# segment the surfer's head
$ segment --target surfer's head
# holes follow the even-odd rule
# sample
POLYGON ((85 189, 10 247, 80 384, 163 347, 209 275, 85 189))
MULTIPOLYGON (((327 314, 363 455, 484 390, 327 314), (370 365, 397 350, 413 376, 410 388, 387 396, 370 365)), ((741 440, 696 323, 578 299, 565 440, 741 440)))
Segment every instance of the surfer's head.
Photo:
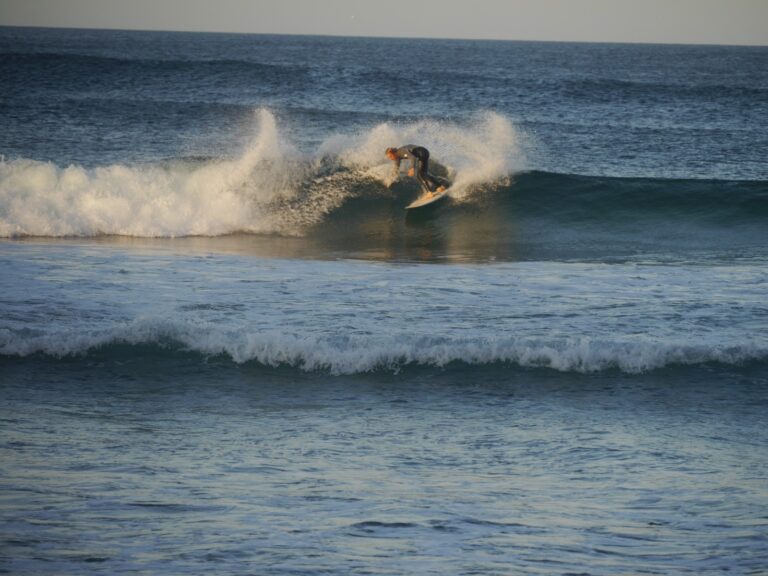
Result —
POLYGON ((393 161, 397 159, 396 153, 396 149, 391 147, 386 149, 385 154, 386 157, 393 161))

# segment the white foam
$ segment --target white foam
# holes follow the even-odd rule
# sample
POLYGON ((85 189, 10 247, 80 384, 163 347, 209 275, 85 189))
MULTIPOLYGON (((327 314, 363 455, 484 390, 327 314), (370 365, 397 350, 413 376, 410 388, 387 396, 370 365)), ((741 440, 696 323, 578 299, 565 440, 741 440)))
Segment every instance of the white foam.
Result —
POLYGON ((122 344, 171 346, 206 355, 226 355, 239 364, 253 361, 270 366, 290 366, 309 371, 324 370, 336 374, 352 374, 380 370, 396 370, 411 364, 440 367, 456 361, 471 364, 509 363, 523 367, 542 367, 564 372, 586 373, 617 369, 627 373, 641 373, 673 365, 690 365, 714 362, 737 364, 755 360, 768 360, 768 349, 750 341, 714 345, 662 340, 618 338, 614 340, 585 337, 559 338, 548 340, 537 338, 437 338, 413 337, 405 333, 381 337, 356 335, 335 337, 275 331, 221 330, 209 324, 174 320, 140 319, 114 328, 89 331, 53 331, 42 334, 22 334, 0 329, 0 355, 21 357, 39 353, 60 358, 91 353, 104 346, 122 344))
POLYGON ((292 163, 296 154, 280 136, 272 114, 262 109, 257 114, 257 128, 253 140, 241 156, 232 160, 211 161, 196 167, 179 162, 169 165, 132 166, 114 165, 92 169, 75 166, 60 168, 50 163, 22 159, 0 162, 0 236, 89 236, 105 234, 151 237, 167 237, 191 235, 219 235, 237 231, 274 232, 282 224, 273 220, 267 206, 276 199, 295 195, 302 175, 297 174, 292 163))
POLYGON ((367 174, 387 184, 391 184, 393 172, 391 162, 382 162, 384 150, 389 147, 397 147, 407 144, 419 144, 429 149, 431 159, 447 168, 453 183, 452 195, 457 198, 465 197, 480 186, 494 183, 524 169, 526 165, 524 137, 508 118, 494 112, 480 112, 463 124, 428 120, 403 125, 384 123, 358 135, 348 136, 337 135, 326 140, 320 148, 321 154, 338 156, 346 165, 365 170, 367 174))

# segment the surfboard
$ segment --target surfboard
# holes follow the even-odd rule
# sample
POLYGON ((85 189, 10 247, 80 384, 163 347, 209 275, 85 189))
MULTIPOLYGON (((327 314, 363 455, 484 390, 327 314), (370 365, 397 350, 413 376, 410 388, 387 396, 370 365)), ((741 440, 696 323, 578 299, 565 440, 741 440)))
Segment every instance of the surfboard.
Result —
POLYGON ((432 204, 446 197, 450 191, 450 187, 441 192, 436 194, 431 195, 423 195, 410 204, 405 208, 406 210, 424 207, 432 204))

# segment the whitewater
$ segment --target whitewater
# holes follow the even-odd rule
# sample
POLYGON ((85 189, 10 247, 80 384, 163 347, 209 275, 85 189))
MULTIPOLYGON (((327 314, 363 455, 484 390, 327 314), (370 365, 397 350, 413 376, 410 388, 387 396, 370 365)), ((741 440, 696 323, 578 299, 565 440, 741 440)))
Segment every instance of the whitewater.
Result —
POLYGON ((140 166, 113 165, 89 169, 78 165, 60 167, 48 162, 23 159, 0 161, 0 236, 82 236, 115 235, 144 237, 213 236, 243 232, 267 234, 299 235, 360 190, 365 183, 379 184, 368 194, 381 194, 393 181, 392 168, 381 153, 389 144, 418 139, 430 148, 443 164, 454 185, 452 195, 458 199, 524 168, 518 134, 509 120, 495 113, 480 114, 462 127, 428 120, 402 126, 385 123, 359 134, 329 136, 314 153, 302 154, 280 132, 274 115, 265 109, 254 111, 254 136, 237 158, 182 159, 140 166))
POLYGON ((275 260, 255 263, 246 257, 225 254, 184 258, 155 249, 147 256, 118 251, 105 260, 90 247, 58 248, 22 245, 4 252, 3 264, 17 273, 4 282, 8 294, 23 294, 27 286, 36 285, 36 297, 57 304, 35 306, 35 318, 25 312, 31 304, 26 299, 6 300, 7 321, 0 333, 0 353, 7 356, 45 355, 57 358, 114 352, 125 355, 125 347, 151 346, 168 353, 187 351, 206 357, 223 355, 236 364, 253 362, 268 366, 291 366, 345 375, 379 370, 396 371, 407 365, 445 367, 453 362, 551 368, 562 371, 593 372, 614 369, 635 373, 676 365, 718 362, 737 365, 768 360, 768 339, 764 331, 767 270, 743 264, 705 269, 697 265, 536 263, 430 266, 275 260), (22 267, 15 263, 21 256, 31 260, 22 267))

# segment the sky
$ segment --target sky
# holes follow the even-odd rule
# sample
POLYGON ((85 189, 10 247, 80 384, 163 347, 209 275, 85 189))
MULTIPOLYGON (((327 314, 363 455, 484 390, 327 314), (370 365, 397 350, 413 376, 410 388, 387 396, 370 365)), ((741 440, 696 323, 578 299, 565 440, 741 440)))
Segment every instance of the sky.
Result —
POLYGON ((0 25, 232 32, 285 34, 531 40, 768 45, 768 0, 199 0, 0 0, 0 25))

